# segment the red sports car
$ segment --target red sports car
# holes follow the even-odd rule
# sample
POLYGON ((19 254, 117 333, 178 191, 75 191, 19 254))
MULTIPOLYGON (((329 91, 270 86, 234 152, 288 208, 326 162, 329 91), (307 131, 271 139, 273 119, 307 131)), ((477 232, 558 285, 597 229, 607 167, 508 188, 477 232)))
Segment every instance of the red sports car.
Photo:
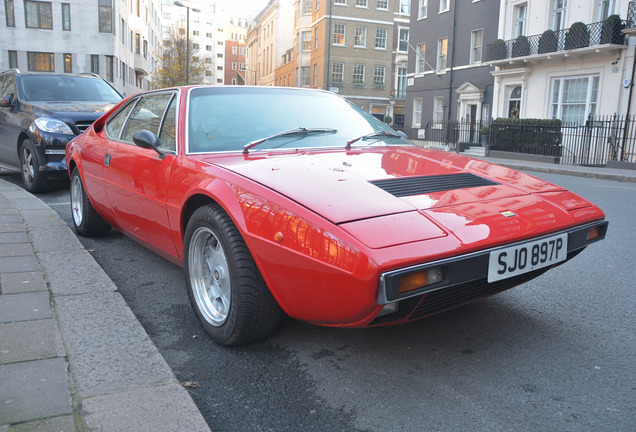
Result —
POLYGON ((249 342, 273 332, 283 312, 294 318, 319 325, 358 327, 395 324, 422 318, 514 287, 575 256, 591 243, 604 238, 608 225, 599 207, 558 186, 514 170, 462 156, 416 147, 401 135, 346 100, 329 92, 291 88, 227 87, 192 86, 147 92, 128 97, 67 146, 66 159, 71 179, 71 201, 74 227, 79 235, 105 235, 113 227, 184 268, 188 294, 198 319, 214 341, 227 345, 249 342))

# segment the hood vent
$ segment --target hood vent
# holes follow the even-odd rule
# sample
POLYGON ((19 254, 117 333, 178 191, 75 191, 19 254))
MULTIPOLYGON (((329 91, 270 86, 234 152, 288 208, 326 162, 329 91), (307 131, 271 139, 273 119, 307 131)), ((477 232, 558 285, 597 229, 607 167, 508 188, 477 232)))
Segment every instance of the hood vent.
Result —
POLYGON ((468 173, 462 173, 458 174, 454 174, 414 177, 395 178, 382 180, 371 181, 372 184, 397 197, 412 196, 450 190, 465 189, 475 187, 489 186, 498 185, 499 183, 468 173))

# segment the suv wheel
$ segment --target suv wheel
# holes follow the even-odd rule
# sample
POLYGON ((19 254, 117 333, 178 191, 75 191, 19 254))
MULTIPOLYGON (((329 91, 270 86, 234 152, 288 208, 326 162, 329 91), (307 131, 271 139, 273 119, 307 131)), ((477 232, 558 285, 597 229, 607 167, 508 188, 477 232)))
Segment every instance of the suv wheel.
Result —
POLYGON ((26 190, 33 193, 43 191, 45 188, 45 176, 39 170, 40 166, 37 155, 31 140, 27 139, 22 142, 20 150, 20 163, 23 182, 26 190))

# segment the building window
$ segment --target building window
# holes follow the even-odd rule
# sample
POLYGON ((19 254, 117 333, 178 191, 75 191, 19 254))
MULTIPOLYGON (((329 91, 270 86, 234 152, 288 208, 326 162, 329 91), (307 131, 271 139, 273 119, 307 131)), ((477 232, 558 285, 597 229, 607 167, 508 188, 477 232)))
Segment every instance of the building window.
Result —
POLYGON ((30 28, 53 29, 52 20, 52 6, 50 2, 39 2, 27 0, 24 1, 25 9, 26 28, 30 28))
POLYGON ((565 28, 565 19, 567 4, 567 0, 553 0, 553 18, 552 29, 557 32, 565 28))
POLYGON ((428 0, 420 0, 418 14, 418 19, 422 19, 427 17, 428 5, 428 0))
POLYGON ((356 7, 359 7, 368 8, 368 0, 356 0, 356 7))
POLYGON ((90 59, 91 63, 91 72, 97 74, 99 74, 100 73, 99 68, 99 55, 91 55, 90 59))
POLYGON ((407 79, 407 68, 398 68, 397 91, 397 95, 396 95, 398 99, 405 99, 406 95, 407 79))
POLYGON ((12 69, 16 69, 18 68, 18 64, 17 51, 9 50, 11 51, 8 51, 9 64, 9 68, 12 69))
POLYGON ((439 7, 439 13, 441 13, 449 11, 450 1, 451 0, 440 0, 439 7))
POLYGON ((311 14, 313 5, 312 4, 312 0, 304 0, 303 3, 303 14, 311 14))
POLYGON ((106 79, 111 82, 115 81, 114 80, 114 57, 112 56, 105 56, 105 67, 106 79))
POLYGON ((346 0, 334 0, 334 4, 337 5, 347 5, 346 0))
POLYGON ((434 101, 433 112, 433 122, 439 124, 443 122, 444 116, 444 98, 442 97, 435 97, 433 103, 434 101))
POLYGON ((385 83, 385 66, 375 66, 374 68, 373 85, 374 88, 384 89, 385 83))
POLYGON ((333 34, 333 45, 337 45, 344 46, 345 44, 345 24, 339 23, 334 23, 333 34))
POLYGON ((354 37, 354 46, 357 47, 366 47, 366 43, 367 27, 365 26, 355 26, 354 37))
POLYGON ((337 87, 343 86, 344 80, 344 63, 340 62, 332 62, 331 79, 331 85, 337 87))
POLYGON ((399 52, 408 53, 409 37, 409 29, 407 28, 400 28, 399 31, 399 37, 398 50, 399 52))
POLYGON ((389 4, 388 0, 377 0, 377 9, 384 10, 388 10, 388 4, 389 4))
POLYGON ((375 48, 378 49, 386 49, 387 47, 387 34, 388 32, 386 28, 376 28, 375 43, 375 48))
POLYGON ((448 38, 443 38, 438 40, 437 64, 436 71, 444 71, 447 66, 447 52, 448 38))
POLYGON ((72 73, 72 54, 67 54, 69 53, 65 54, 64 55, 64 72, 67 73, 72 73))
POLYGON ((232 54, 235 55, 239 52, 238 51, 237 48, 239 47, 233 46, 232 49, 232 54))
POLYGON ((413 110, 412 127, 420 127, 421 123, 422 113, 422 99, 420 98, 414 98, 413 101, 413 110))
POLYGON ((106 33, 113 33, 112 18, 112 0, 99 0, 98 18, 99 24, 99 32, 106 33))
POLYGON ((314 48, 315 50, 318 49, 318 32, 319 32, 318 28, 315 28, 314 35, 314 48))
POLYGON ((70 31, 71 29, 71 23, 70 4, 68 3, 62 3, 61 5, 62 17, 62 30, 65 31, 70 31))
POLYGON ((54 54, 52 53, 31 52, 27 52, 28 66, 28 71, 33 71, 54 72, 54 54))
POLYGON ((601 0, 599 3, 599 21, 602 21, 609 17, 609 16, 613 14, 615 0, 601 0))
POLYGON ((301 49, 302 47, 302 51, 310 51, 311 49, 311 32, 309 31, 305 31, 301 33, 302 44, 301 49))
POLYGON ((141 36, 139 33, 135 33, 135 37, 134 35, 135 41, 135 53, 137 54, 141 54, 141 36))
POLYGON ((313 71, 313 86, 316 87, 317 85, 317 74, 318 76, 317 64, 314 64, 313 71))
POLYGON ((14 1, 12 0, 6 0, 4 1, 5 7, 5 14, 6 26, 9 27, 15 27, 15 18, 14 1))
POLYGON ((518 5, 514 7, 515 27, 515 32, 514 37, 525 36, 526 28, 527 6, 524 2, 524 4, 518 5))
POLYGON ((237 62, 232 62, 231 66, 232 70, 237 70, 237 62))
POLYGON ((363 64, 354 64, 353 71, 353 86, 356 87, 360 87, 364 86, 365 72, 365 65, 363 64))
POLYGON ((482 60, 483 35, 483 29, 479 29, 471 32, 471 45, 470 62, 471 64, 476 63, 480 63, 482 60))
POLYGON ((410 15, 410 12, 411 0, 400 0, 400 12, 401 14, 410 15))
POLYGON ((557 78, 552 81, 551 119, 560 119, 567 124, 576 124, 581 125, 585 123, 587 116, 595 117, 598 99, 599 76, 587 76, 583 77, 563 78, 557 78))
POLYGON ((518 119, 520 116, 520 110, 522 90, 521 86, 517 86, 509 90, 508 99, 508 107, 507 118, 514 118, 518 119))
POLYGON ((310 72, 310 67, 308 66, 303 66, 299 69, 301 69, 301 86, 306 87, 310 86, 311 81, 310 72))
POLYGON ((416 74, 421 74, 425 71, 425 67, 426 43, 420 43, 422 44, 418 44, 417 48, 416 65, 416 74))

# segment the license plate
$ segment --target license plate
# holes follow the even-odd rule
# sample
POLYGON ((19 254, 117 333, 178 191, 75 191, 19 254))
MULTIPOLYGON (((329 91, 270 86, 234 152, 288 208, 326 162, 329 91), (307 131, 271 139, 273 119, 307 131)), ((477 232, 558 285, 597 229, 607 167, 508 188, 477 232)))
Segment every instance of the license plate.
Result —
POLYGON ((555 264, 564 261, 567 257, 567 233, 547 238, 518 245, 500 249, 490 252, 489 258, 488 277, 488 282, 493 282, 529 272, 555 264))

